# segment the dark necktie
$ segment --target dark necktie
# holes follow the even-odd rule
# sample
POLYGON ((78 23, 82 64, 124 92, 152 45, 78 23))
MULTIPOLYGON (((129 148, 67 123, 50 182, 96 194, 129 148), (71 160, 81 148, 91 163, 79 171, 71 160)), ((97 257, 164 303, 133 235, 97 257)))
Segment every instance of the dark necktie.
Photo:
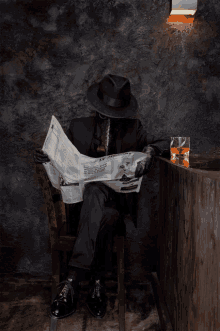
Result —
POLYGON ((107 120, 103 120, 101 121, 99 127, 100 125, 100 130, 99 135, 100 133, 101 143, 99 147, 98 145, 97 152, 99 153, 103 153, 104 155, 108 155, 109 147, 110 137, 110 133, 111 121, 109 117, 107 120))

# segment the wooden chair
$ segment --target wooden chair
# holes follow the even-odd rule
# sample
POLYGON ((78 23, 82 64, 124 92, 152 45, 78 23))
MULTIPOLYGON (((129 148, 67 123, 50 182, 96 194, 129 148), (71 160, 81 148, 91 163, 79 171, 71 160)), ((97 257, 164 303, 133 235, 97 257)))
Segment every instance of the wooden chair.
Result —
MULTIPOLYGON (((39 183, 43 192, 43 195, 47 210, 50 239, 52 262, 52 302, 57 293, 57 286, 61 280, 61 252, 63 252, 65 262, 67 262, 67 253, 72 251, 77 237, 69 234, 71 224, 68 224, 66 215, 69 211, 68 205, 63 204, 61 192, 52 186, 44 167, 40 164, 36 164, 36 172, 39 183)), ((124 214, 117 211, 114 207, 108 206, 108 212, 118 218, 117 234, 114 238, 113 252, 117 252, 117 263, 118 269, 117 273, 118 285, 119 315, 119 331, 125 331, 125 298, 124 275, 124 246, 125 228, 123 220, 124 214)), ((57 320, 52 318, 51 319, 51 331, 56 330, 56 326, 57 320)), ((80 203, 76 205, 76 210, 79 206, 80 203)))

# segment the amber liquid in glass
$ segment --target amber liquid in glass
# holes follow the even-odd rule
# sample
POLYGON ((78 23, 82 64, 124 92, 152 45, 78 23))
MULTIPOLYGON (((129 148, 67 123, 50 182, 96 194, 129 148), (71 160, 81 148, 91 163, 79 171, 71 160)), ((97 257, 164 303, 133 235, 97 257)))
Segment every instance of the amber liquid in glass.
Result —
POLYGON ((171 150, 171 162, 172 162, 177 165, 181 165, 188 168, 189 166, 189 152, 190 148, 188 147, 172 147, 171 150))
POLYGON ((189 149, 191 148, 188 147, 172 147, 171 150, 171 154, 179 155, 183 155, 189 153, 189 149))

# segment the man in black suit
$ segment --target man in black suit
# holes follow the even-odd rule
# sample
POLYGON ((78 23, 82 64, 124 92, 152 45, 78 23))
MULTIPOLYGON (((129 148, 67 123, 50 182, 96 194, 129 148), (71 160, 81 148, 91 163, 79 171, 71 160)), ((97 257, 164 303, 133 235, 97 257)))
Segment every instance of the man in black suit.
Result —
MULTIPOLYGON (((93 84, 87 91, 87 97, 90 103, 95 107, 96 113, 96 117, 87 117, 74 119, 71 121, 67 136, 81 154, 96 158, 102 156, 134 151, 139 151, 147 154, 147 160, 144 166, 140 162, 137 166, 135 176, 140 177, 149 172, 153 165, 153 157, 156 155, 161 155, 165 152, 169 151, 170 143, 169 138, 155 140, 154 136, 147 134, 144 130, 140 120, 134 118, 138 107, 137 101, 131 93, 129 80, 123 77, 109 74, 103 78, 101 82, 93 84)), ((105 203, 110 200, 115 200, 119 199, 120 195, 126 195, 130 205, 133 199, 132 196, 136 193, 117 193, 102 182, 91 182, 85 186, 78 230, 78 235, 69 264, 69 270, 67 278, 60 286, 60 291, 54 300, 51 307, 51 316, 58 318, 63 318, 72 314, 76 311, 78 296, 77 290, 79 282, 83 277, 86 270, 91 270, 92 263, 96 260, 97 271, 95 276, 93 285, 87 299, 87 306, 90 312, 97 318, 101 318, 105 315, 107 300, 105 293, 104 282, 105 269, 99 268, 99 258, 97 258, 97 246, 101 252, 105 249, 103 239, 103 233, 111 233, 115 226, 113 216, 106 225, 105 210, 105 203), (103 228, 108 228, 108 232, 103 232, 103 228)), ((36 163, 41 163, 48 162, 49 158, 40 150, 36 150, 34 157, 36 163)))

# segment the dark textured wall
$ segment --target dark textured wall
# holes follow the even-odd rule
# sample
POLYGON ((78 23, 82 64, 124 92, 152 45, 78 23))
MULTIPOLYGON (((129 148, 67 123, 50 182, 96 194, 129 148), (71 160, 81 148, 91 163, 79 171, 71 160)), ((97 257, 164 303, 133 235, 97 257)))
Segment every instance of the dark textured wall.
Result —
MULTIPOLYGON (((158 136, 163 135, 191 136, 191 149, 193 153, 215 151, 219 153, 220 132, 217 127, 220 120, 219 109, 220 94, 219 35, 219 20, 220 4, 214 0, 199 0, 197 13, 193 26, 184 31, 167 24, 170 5, 170 0, 105 0, 9 1, 0 1, 1 38, 0 61, 0 130, 1 152, 0 165, 1 203, 0 236, 1 255, 0 272, 14 271, 47 276, 51 275, 51 264, 48 225, 42 193, 34 175, 35 169, 32 157, 33 149, 42 146, 53 113, 65 129, 73 117, 89 116, 92 109, 85 97, 87 89, 93 82, 97 82, 107 73, 123 75, 130 79, 132 90, 139 103, 139 115, 146 130, 158 136)), ((158 230, 158 177, 159 171, 157 163, 155 170, 144 179, 140 194, 138 221, 138 229, 134 230, 132 224, 128 224, 128 238, 126 246, 126 267, 133 272, 133 276, 139 278, 143 270, 150 269, 156 258, 156 241, 158 230)))

